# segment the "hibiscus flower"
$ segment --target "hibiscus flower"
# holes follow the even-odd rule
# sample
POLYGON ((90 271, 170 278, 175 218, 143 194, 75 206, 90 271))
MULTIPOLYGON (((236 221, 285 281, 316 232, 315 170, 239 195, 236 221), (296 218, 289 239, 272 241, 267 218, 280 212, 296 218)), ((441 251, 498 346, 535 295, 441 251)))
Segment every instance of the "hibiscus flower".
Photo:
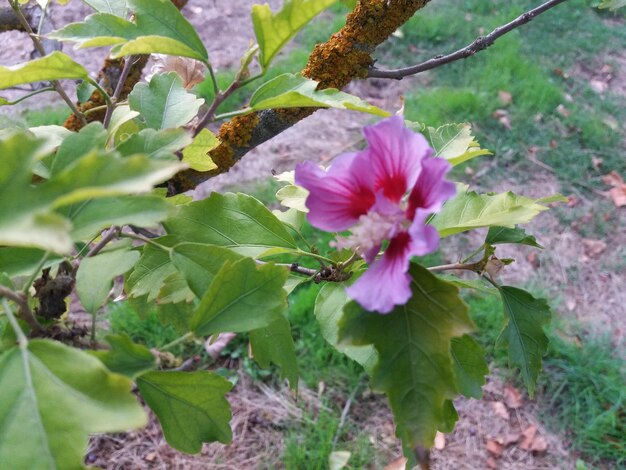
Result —
POLYGON ((411 257, 424 255, 438 249, 439 235, 435 228, 425 223, 429 215, 439 211, 445 201, 455 194, 455 185, 444 178, 451 166, 445 159, 433 157, 433 151, 423 136, 405 127, 403 117, 395 116, 363 129, 368 146, 360 152, 344 154, 336 158, 328 171, 323 170, 315 164, 307 161, 296 166, 294 182, 310 191, 306 201, 309 223, 323 231, 337 232, 352 229, 349 237, 338 237, 335 246, 354 250, 364 257, 370 268, 347 290, 348 295, 369 311, 389 313, 398 305, 405 304, 411 296, 410 279, 408 272, 411 257), (378 256, 385 241, 389 242, 382 256, 378 256))

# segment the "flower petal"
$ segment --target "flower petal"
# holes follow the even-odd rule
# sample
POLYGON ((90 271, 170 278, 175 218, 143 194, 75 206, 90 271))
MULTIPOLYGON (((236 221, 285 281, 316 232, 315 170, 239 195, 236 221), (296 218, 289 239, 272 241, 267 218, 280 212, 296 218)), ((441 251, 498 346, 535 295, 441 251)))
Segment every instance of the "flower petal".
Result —
POLYGON ((375 190, 382 189, 387 198, 396 203, 400 201, 408 189, 412 187, 419 174, 421 160, 431 155, 432 151, 424 137, 405 127, 403 117, 395 116, 381 121, 375 125, 365 127, 363 131, 369 146, 364 152, 369 152, 369 160, 373 170, 375 179, 375 190))
POLYGON ((310 223, 321 230, 330 231, 343 231, 355 224, 360 216, 367 213, 375 202, 371 172, 361 153, 344 154, 335 161, 327 173, 311 162, 305 162, 297 165, 295 172, 295 183, 307 189, 310 193, 306 201, 306 205, 309 210, 307 217, 310 223))
POLYGON ((409 228, 409 232, 412 242, 412 250, 411 252, 413 256, 422 256, 435 251, 438 249, 440 239, 438 231, 432 226, 428 225, 425 223, 430 213, 430 211, 422 209, 417 209, 415 216, 411 225, 409 228))
POLYGON ((411 256, 413 255, 412 242, 408 232, 401 232, 391 241, 382 258, 374 262, 369 268, 347 291, 348 295, 369 311, 376 311, 380 313, 390 313, 397 305, 401 305, 407 302, 411 296, 410 278, 407 273, 411 256))
POLYGON ((421 171, 413 188, 409 196, 409 200, 407 212, 407 217, 412 220, 418 208, 426 209, 427 212, 432 213, 439 211, 446 200, 453 196, 456 192, 455 185, 451 182, 445 180, 445 176, 452 167, 447 161, 441 158, 432 157, 423 159, 421 163, 421 171))

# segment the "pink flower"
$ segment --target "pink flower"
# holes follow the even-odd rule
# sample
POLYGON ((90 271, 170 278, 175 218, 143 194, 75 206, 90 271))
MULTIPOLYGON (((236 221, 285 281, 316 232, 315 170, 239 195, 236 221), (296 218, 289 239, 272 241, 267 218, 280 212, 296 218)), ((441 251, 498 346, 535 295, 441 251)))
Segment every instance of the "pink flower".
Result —
POLYGON ((306 204, 309 210, 308 219, 312 225, 322 230, 335 232, 351 229, 351 236, 338 238, 335 244, 338 248, 348 248, 358 251, 371 266, 347 291, 349 295, 367 310, 388 313, 396 306, 406 303, 411 296, 409 270, 410 257, 423 255, 437 250, 439 243, 439 236, 435 228, 426 224, 427 216, 438 211, 446 200, 455 194, 455 185, 444 178, 451 166, 446 160, 435 157, 425 138, 405 127, 402 117, 396 116, 364 128, 364 134, 369 146, 360 152, 340 155, 327 172, 310 162, 299 164, 295 171, 295 182, 310 192, 306 204), (389 242, 382 257, 376 258, 385 240, 389 242))

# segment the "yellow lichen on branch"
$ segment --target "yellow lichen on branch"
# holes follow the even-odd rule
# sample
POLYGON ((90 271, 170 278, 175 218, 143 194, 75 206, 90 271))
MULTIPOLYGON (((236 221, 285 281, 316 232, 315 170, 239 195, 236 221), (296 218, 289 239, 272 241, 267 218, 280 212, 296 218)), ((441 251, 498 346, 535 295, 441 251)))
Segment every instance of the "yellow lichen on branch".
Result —
MULTIPOLYGON (((361 0, 348 16, 344 27, 330 38, 326 43, 316 45, 301 75, 319 82, 319 88, 342 88, 355 78, 365 78, 373 60, 371 56, 376 47, 382 43, 417 11, 425 6, 429 0, 361 0)), ((211 151, 209 155, 219 168, 208 172, 200 172, 189 170, 178 173, 169 183, 169 194, 175 194, 192 189, 202 182, 218 174, 226 172, 248 151, 273 137, 314 112, 318 108, 296 108, 292 109, 267 110, 235 118, 224 124, 219 131, 220 145, 211 151), (254 119, 255 127, 251 128, 250 124, 254 119)))

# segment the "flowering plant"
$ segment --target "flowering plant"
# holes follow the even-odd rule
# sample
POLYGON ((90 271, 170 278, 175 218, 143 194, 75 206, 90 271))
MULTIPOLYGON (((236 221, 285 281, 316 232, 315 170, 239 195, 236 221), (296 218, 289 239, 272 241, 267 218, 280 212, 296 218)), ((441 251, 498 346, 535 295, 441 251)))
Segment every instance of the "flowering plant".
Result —
POLYGON ((348 294, 368 310, 389 313, 395 306, 406 303, 411 296, 410 279, 407 273, 411 257, 434 252, 439 247, 439 236, 435 228, 426 224, 428 216, 438 211, 446 200, 455 194, 455 185, 444 178, 451 166, 446 160, 433 156, 434 152, 424 137, 405 127, 402 117, 395 116, 363 130, 369 147, 360 152, 347 154, 337 157, 327 173, 309 161, 298 165, 295 174, 295 182, 310 191, 306 204, 309 210, 308 219, 314 227, 328 231, 341 231, 351 228, 351 236, 337 238, 336 247, 353 249, 369 263, 370 267, 348 290, 348 294), (382 258, 377 258, 384 241, 389 241, 382 258))

